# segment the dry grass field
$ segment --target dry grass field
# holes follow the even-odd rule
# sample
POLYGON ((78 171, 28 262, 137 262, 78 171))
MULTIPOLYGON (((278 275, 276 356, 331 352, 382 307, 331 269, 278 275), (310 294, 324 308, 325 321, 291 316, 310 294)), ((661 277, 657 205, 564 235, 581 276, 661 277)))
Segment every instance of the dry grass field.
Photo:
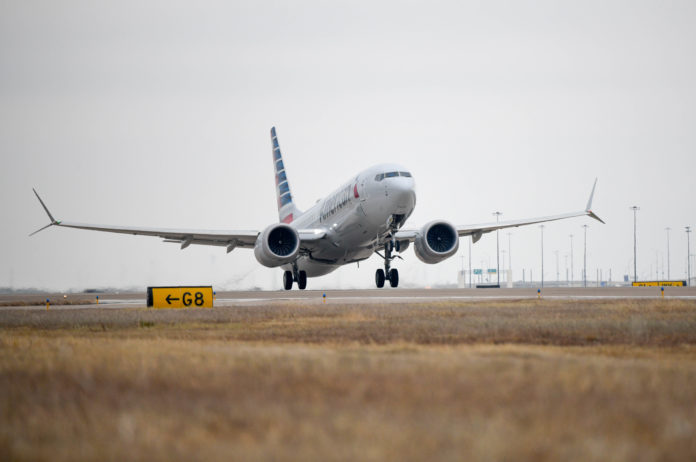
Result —
POLYGON ((0 460, 602 460, 696 460, 696 300, 521 300, 414 304, 352 305, 285 303, 206 310, 90 309, 0 311, 0 460))

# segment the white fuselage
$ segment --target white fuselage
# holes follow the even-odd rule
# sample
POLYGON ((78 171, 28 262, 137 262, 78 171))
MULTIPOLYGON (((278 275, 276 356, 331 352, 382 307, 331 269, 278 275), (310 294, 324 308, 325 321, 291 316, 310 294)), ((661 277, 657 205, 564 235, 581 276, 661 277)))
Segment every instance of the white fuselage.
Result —
MULTIPOLYGON (((375 166, 360 173, 294 220, 290 225, 297 229, 325 229, 327 237, 318 242, 309 256, 304 256, 297 260, 298 269, 306 272, 308 277, 326 275, 342 265, 368 259, 383 242, 391 229, 401 227, 414 210, 416 202, 415 183, 408 170, 402 166, 394 164, 385 164, 375 166), (402 173, 398 176, 383 176, 394 172, 402 173)), ((284 269, 291 270, 293 265, 284 265, 284 269)))

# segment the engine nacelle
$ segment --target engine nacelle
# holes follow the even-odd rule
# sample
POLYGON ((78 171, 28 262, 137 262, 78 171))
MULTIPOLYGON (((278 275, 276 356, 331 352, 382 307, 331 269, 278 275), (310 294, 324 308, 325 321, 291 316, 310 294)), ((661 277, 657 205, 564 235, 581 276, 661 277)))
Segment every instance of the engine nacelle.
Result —
POLYGON ((258 262, 267 267, 277 267, 294 261, 297 257, 299 252, 300 240, 299 235, 296 230, 287 224, 279 223, 267 227, 264 231, 260 233, 255 244, 254 253, 258 262))
POLYGON ((457 252, 459 244, 459 238, 456 229, 450 223, 442 221, 433 221, 423 226, 415 240, 415 253, 418 258, 425 263, 432 264, 438 263, 448 258, 457 252))

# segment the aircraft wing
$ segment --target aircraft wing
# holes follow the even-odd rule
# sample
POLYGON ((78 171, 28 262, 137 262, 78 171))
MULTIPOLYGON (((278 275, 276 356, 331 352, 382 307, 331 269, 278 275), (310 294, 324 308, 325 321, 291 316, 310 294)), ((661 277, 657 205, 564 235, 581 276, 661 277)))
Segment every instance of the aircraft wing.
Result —
MULTIPOLYGON (((119 226, 109 225, 88 224, 56 220, 52 215, 36 191, 34 192, 52 223, 30 234, 30 236, 51 226, 57 226, 96 231, 135 235, 152 236, 162 238, 164 242, 181 244, 181 250, 192 244, 226 247, 228 253, 238 247, 245 248, 253 248, 260 231, 250 230, 241 231, 237 230, 201 230, 119 226)), ((312 242, 325 237, 325 230, 306 229, 308 230, 298 230, 301 242, 312 242)))
POLYGON ((601 222, 604 223, 599 217, 589 210, 574 212, 535 218, 495 222, 480 224, 456 226, 457 233, 460 237, 465 236, 472 236, 473 242, 477 242, 483 234, 502 229, 547 222, 582 216, 589 216, 596 219, 601 222))
POLYGON ((180 243, 182 249, 194 244, 228 247, 228 252, 237 247, 254 247, 259 231, 228 231, 177 229, 115 226, 109 225, 98 225, 61 221, 57 221, 52 225, 87 230, 126 234, 161 237, 167 243, 180 243))
MULTIPOLYGON (((467 236, 471 236, 474 243, 481 238, 483 234, 502 229, 565 219, 582 216, 589 216, 603 223, 605 223, 591 209, 592 202, 597 180, 595 180, 586 208, 580 211, 535 218, 494 222, 478 224, 455 226, 459 237, 467 236)), ((418 236, 419 230, 408 229, 398 231, 395 235, 396 240, 406 240, 413 241, 418 236)))

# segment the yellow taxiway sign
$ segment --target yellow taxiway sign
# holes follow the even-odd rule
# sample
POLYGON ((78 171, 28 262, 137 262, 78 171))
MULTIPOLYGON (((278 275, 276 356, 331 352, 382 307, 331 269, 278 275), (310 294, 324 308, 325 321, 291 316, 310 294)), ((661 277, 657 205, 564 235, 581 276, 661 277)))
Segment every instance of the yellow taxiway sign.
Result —
POLYGON ((657 287, 662 286, 674 286, 679 287, 686 286, 686 281, 680 281, 643 281, 633 282, 632 284, 634 287, 643 286, 657 287))
POLYGON ((198 286, 178 287, 148 287, 148 307, 159 308, 213 308, 213 291, 212 286, 198 286))

